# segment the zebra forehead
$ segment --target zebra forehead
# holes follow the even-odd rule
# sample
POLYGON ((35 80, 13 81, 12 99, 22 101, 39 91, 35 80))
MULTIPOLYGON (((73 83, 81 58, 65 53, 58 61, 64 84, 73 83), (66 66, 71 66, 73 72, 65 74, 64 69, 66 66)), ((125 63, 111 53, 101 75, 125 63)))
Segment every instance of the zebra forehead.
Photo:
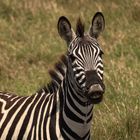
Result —
POLYGON ((95 39, 91 38, 87 35, 86 35, 82 38, 76 38, 75 41, 74 40, 70 47, 71 50, 80 49, 84 49, 84 50, 89 48, 89 49, 93 48, 94 49, 99 49, 100 51, 100 46, 99 45, 95 39))

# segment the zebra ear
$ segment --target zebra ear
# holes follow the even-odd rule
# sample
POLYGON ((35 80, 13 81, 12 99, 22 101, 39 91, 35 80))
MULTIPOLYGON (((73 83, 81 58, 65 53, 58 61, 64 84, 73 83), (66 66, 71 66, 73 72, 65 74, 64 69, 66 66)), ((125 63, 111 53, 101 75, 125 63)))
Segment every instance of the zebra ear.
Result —
POLYGON ((99 34, 104 30, 105 26, 105 22, 103 14, 101 12, 97 12, 93 18, 92 21, 92 25, 91 25, 89 33, 91 37, 98 38, 99 34))
POLYGON ((73 32, 71 28, 71 25, 69 21, 66 17, 62 16, 61 16, 58 21, 58 25, 57 26, 59 35, 68 43, 70 43, 73 38, 73 32))

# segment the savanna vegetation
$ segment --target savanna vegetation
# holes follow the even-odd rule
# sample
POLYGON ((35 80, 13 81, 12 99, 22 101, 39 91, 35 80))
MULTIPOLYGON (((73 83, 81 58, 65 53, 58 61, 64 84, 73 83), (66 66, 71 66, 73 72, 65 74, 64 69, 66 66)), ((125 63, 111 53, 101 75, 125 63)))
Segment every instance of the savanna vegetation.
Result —
POLYGON ((92 139, 97 140, 140 140, 140 4, 139 0, 83 0, 27 0, 0 0, 0 90, 4 91, 8 91, 22 95, 30 95, 36 92, 39 88, 48 83, 50 79, 47 71, 52 68, 54 63, 58 60, 60 55, 65 53, 67 48, 65 43, 58 35, 56 26, 58 19, 61 15, 67 16, 75 29, 76 19, 80 16, 85 23, 86 29, 88 30, 92 18, 96 11, 102 11, 105 17, 106 23, 106 29, 99 39, 99 41, 104 51, 104 77, 106 88, 106 92, 102 103, 94 107, 94 115, 92 131, 92 139))

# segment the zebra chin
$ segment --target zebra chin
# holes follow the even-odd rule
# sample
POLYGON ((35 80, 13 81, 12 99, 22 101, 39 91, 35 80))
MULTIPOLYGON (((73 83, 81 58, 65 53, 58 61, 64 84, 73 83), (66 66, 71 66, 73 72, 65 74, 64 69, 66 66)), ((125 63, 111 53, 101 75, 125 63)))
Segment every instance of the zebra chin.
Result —
POLYGON ((97 104, 101 102, 103 98, 103 95, 99 95, 101 96, 97 98, 92 97, 88 97, 88 102, 91 104, 97 104))
POLYGON ((102 101, 104 92, 105 92, 104 89, 104 84, 103 87, 99 84, 93 84, 89 89, 88 94, 87 92, 87 97, 89 101, 89 103, 96 104, 100 103, 102 101))

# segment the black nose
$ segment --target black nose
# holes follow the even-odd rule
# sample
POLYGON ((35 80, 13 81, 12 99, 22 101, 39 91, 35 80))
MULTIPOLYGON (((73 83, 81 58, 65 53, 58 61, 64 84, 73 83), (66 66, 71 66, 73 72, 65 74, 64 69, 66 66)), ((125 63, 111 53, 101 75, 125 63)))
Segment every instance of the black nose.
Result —
POLYGON ((92 70, 88 71, 86 71, 86 87, 90 88, 92 85, 101 84, 102 82, 102 81, 98 75, 97 72, 98 71, 92 70))
POLYGON ((103 94, 105 91, 105 87, 103 83, 102 79, 100 79, 100 78, 95 70, 89 70, 91 71, 86 71, 86 84, 87 90, 86 95, 89 100, 93 103, 99 103, 101 100, 102 102, 103 94))

